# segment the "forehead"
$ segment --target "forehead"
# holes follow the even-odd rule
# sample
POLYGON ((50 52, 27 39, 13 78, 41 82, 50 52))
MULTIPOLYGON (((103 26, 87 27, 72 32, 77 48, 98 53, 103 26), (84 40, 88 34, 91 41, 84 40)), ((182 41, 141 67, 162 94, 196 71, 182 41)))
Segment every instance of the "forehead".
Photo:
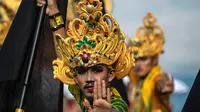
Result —
POLYGON ((150 57, 139 57, 134 60, 137 61, 143 61, 152 60, 154 58, 152 57, 148 56, 150 57))
POLYGON ((92 68, 97 67, 107 68, 106 65, 101 64, 97 64, 89 67, 83 66, 79 66, 74 69, 88 69, 92 68))

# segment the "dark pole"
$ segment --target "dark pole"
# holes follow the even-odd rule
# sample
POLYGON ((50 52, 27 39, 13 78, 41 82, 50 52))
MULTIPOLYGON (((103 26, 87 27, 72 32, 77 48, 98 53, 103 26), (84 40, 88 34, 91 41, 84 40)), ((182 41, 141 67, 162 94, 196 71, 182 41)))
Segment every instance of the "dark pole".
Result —
POLYGON ((36 25, 36 29, 34 34, 33 43, 31 50, 31 53, 29 59, 27 70, 26 69, 25 79, 23 83, 22 93, 21 94, 21 98, 19 103, 19 107, 17 108, 15 112, 24 112, 23 108, 25 100, 25 98, 27 91, 28 88, 27 87, 29 83, 29 81, 31 77, 31 71, 33 67, 35 56, 37 49, 36 50, 38 41, 41 28, 42 24, 44 20, 45 12, 47 5, 45 5, 41 7, 40 10, 38 20, 36 25))

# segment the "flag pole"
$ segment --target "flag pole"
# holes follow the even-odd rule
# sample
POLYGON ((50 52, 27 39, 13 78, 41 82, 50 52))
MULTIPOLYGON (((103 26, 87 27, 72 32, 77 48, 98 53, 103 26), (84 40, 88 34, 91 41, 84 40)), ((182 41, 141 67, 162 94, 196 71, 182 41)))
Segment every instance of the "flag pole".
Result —
POLYGON ((29 59, 28 66, 26 71, 25 78, 23 84, 23 86, 21 94, 21 98, 19 104, 20 105, 16 108, 15 112, 24 112, 23 107, 24 107, 25 97, 27 92, 29 81, 30 80, 33 66, 36 52, 37 52, 37 45, 39 38, 39 36, 42 24, 44 20, 46 8, 47 6, 46 4, 40 8, 40 10, 38 20, 36 25, 36 29, 34 35, 32 48, 31 46, 31 53, 29 59))

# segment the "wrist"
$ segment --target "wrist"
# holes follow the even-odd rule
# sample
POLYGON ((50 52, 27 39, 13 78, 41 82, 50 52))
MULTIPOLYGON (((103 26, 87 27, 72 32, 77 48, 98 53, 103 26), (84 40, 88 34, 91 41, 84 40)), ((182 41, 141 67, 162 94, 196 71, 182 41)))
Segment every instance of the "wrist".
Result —
POLYGON ((111 111, 112 112, 120 112, 115 108, 113 107, 111 111))
POLYGON ((49 8, 49 14, 47 15, 51 16, 57 14, 55 13, 59 13, 59 11, 57 7, 53 7, 55 8, 49 8))

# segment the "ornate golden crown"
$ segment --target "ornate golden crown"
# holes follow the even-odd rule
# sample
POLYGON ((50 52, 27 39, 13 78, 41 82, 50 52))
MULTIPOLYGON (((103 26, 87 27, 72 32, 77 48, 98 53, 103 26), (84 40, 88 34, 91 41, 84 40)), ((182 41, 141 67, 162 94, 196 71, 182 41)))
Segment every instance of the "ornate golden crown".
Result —
POLYGON ((130 43, 132 47, 132 49, 135 55, 135 58, 150 56, 154 56, 159 55, 163 52, 163 46, 165 42, 163 29, 162 28, 161 26, 156 25, 157 21, 156 17, 150 12, 148 12, 146 16, 145 16, 143 20, 144 24, 144 26, 142 26, 137 29, 135 38, 132 39, 134 40, 130 40, 130 43))
POLYGON ((82 66, 88 67, 92 66, 96 64, 103 64, 112 67, 115 71, 116 78, 120 79, 121 78, 128 74, 133 65, 134 61, 134 57, 131 52, 131 49, 127 47, 124 41, 125 38, 123 33, 120 29, 119 26, 115 20, 114 17, 108 14, 103 15, 101 11, 102 9, 102 3, 97 0, 83 0, 83 2, 79 2, 77 6, 77 10, 79 14, 79 18, 75 18, 74 20, 69 23, 69 28, 67 32, 68 37, 65 39, 58 34, 55 35, 55 40, 56 50, 59 58, 53 61, 54 74, 54 78, 60 79, 63 82, 67 84, 75 84, 73 77, 74 73, 73 71, 75 67, 82 66))
MULTIPOLYGON (((75 7, 76 7, 76 5, 82 0, 68 0, 67 15, 67 19, 70 20, 74 19, 76 16, 77 11, 75 7)), ((112 9, 112 0, 102 0, 100 1, 104 1, 104 6, 106 13, 111 13, 112 9)))

